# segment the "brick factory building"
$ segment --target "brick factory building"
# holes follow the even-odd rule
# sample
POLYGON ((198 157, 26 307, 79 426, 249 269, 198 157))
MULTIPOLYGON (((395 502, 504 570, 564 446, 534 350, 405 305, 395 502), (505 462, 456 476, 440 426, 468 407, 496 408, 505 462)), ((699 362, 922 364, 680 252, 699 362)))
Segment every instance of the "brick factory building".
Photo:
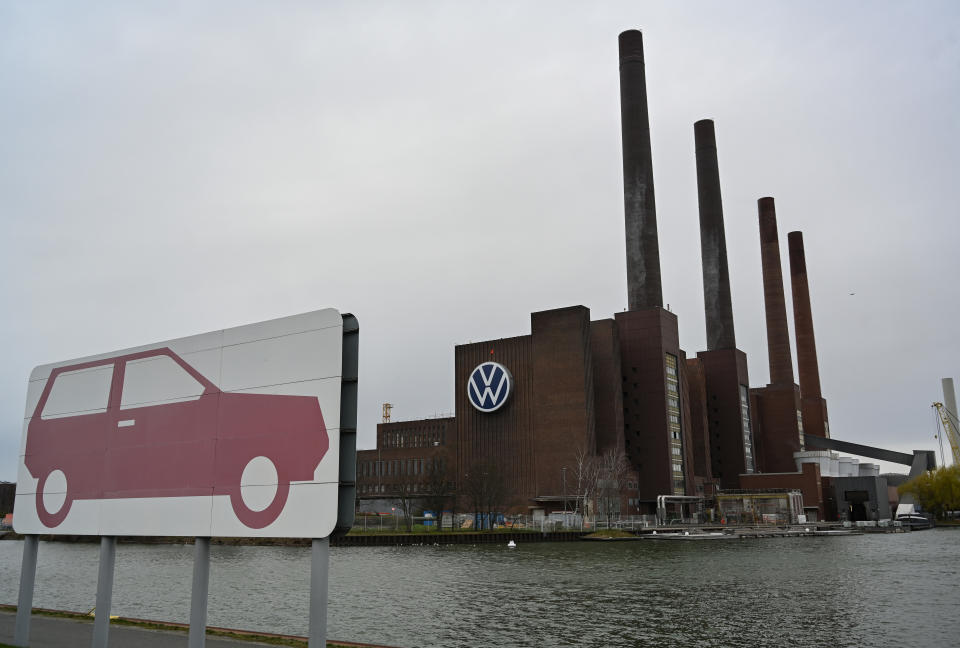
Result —
POLYGON ((824 497, 817 465, 799 465, 793 454, 805 451, 804 433, 829 438, 825 401, 821 396, 802 238, 798 231, 789 234, 790 265, 797 336, 800 385, 795 385, 773 198, 761 198, 758 203, 771 384, 751 389, 745 353, 736 347, 714 125, 709 119, 694 124, 707 347, 690 358, 680 346, 677 317, 663 307, 642 37, 637 30, 620 34, 621 113, 628 292, 628 309, 609 318, 593 320, 587 307, 575 306, 531 313, 530 334, 457 346, 454 351, 454 417, 379 424, 376 449, 358 451, 358 498, 371 501, 389 500, 397 482, 423 482, 430 471, 443 470, 458 492, 478 466, 496 466, 505 487, 504 511, 541 514, 568 509, 584 459, 623 454, 627 468, 618 479, 617 510, 622 515, 656 513, 658 496, 714 496, 719 489, 772 488, 801 492, 808 514, 824 516, 824 497))

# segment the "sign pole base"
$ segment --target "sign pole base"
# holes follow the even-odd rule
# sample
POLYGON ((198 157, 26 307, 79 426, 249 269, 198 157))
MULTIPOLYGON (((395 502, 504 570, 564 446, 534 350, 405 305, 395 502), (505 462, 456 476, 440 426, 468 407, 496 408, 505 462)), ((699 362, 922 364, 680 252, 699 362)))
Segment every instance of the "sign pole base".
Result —
POLYGON ((21 573, 17 612, 15 623, 14 645, 24 648, 28 646, 37 561, 39 539, 37 535, 26 535, 24 538, 21 573))
POLYGON ((314 538, 312 542, 309 623, 309 633, 308 648, 326 648, 329 563, 329 537, 320 539, 314 538))
POLYGON ((204 648, 207 623, 207 619, 210 553, 210 537, 196 537, 195 542, 193 576, 188 648, 204 648))
POLYGON ((116 546, 116 537, 110 536, 102 536, 101 540, 96 605, 92 644, 92 648, 107 648, 114 577, 116 546))

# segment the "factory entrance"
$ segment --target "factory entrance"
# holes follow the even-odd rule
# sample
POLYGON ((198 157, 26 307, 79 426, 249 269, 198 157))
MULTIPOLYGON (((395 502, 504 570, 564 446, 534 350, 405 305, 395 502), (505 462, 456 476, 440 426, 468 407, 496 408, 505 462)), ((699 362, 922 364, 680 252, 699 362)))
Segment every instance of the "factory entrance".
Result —
POLYGON ((868 515, 868 509, 869 495, 867 491, 844 491, 844 498, 848 505, 848 518, 851 522, 864 521, 870 519, 868 515))

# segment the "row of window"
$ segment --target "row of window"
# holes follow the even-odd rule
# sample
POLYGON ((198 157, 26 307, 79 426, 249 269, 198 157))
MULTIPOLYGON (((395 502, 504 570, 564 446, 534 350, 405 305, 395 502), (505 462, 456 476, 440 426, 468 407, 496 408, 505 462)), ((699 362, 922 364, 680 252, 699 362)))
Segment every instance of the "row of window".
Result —
POLYGON ((405 448, 430 447, 434 446, 445 445, 445 426, 434 429, 425 430, 385 431, 382 435, 382 443, 379 447, 386 448, 405 448))
POLYGON ((680 407, 678 371, 678 361, 676 356, 666 352, 665 356, 667 408, 668 427, 670 434, 670 440, 672 460, 673 491, 675 495, 685 495, 682 430, 680 418, 680 407))
POLYGON ((360 461, 358 467, 358 472, 361 477, 399 476, 420 475, 430 470, 431 464, 438 470, 442 470, 444 462, 441 458, 418 459, 406 459, 379 461, 360 461))
MULTIPOLYGON (((397 486, 393 484, 358 484, 357 489, 358 494, 364 495, 375 494, 383 494, 388 495, 396 493, 397 486)), ((413 484, 413 492, 419 492, 421 493, 425 491, 422 484, 413 484)))
POLYGON ((750 410, 749 405, 748 388, 741 384, 739 387, 744 450, 745 468, 745 473, 753 473, 755 468, 754 462, 750 410))

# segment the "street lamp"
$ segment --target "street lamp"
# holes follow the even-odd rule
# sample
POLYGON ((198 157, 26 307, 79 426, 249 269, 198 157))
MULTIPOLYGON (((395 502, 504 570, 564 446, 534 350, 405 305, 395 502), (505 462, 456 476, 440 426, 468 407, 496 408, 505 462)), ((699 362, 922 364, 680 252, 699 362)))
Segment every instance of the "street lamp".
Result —
POLYGON ((567 508, 567 499, 566 476, 566 467, 561 467, 562 482, 563 500, 564 520, 566 520, 567 508))

